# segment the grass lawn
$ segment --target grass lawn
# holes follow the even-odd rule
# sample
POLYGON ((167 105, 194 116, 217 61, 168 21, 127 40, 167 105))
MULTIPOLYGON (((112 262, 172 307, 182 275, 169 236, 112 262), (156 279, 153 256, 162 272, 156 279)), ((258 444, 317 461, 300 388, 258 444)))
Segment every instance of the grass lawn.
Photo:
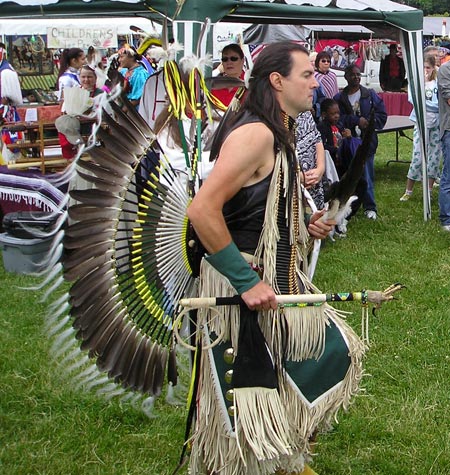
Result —
MULTIPOLYGON (((315 278, 316 285, 324 291, 357 291, 363 289, 382 289, 395 281, 407 285, 396 301, 386 305, 372 318, 370 327, 371 347, 365 362, 367 376, 363 382, 364 391, 356 400, 347 414, 341 413, 338 424, 332 432, 320 437, 314 467, 320 475, 450 475, 450 390, 449 330, 450 308, 450 234, 441 231, 437 217, 437 190, 432 193, 432 219, 425 223, 423 218, 421 184, 417 185, 411 200, 405 203, 398 201, 404 191, 408 165, 403 163, 385 163, 395 155, 394 134, 382 134, 376 162, 376 192, 379 216, 378 221, 368 221, 360 213, 350 222, 347 238, 325 243, 321 252, 315 278)), ((0 267, 1 287, 0 312, 0 341, 2 352, 0 360, 0 475, 124 474, 171 475, 177 463, 184 434, 185 407, 168 406, 161 400, 156 403, 157 417, 150 419, 128 404, 121 405, 115 400, 108 402, 71 385, 50 356, 51 346, 43 325, 45 310, 38 292, 18 288, 36 283, 35 278, 7 273, 0 267)), ((360 329, 360 305, 348 302, 343 308, 353 311, 349 321, 355 329, 360 329)), ((400 159, 409 159, 412 143, 401 137, 400 159)))

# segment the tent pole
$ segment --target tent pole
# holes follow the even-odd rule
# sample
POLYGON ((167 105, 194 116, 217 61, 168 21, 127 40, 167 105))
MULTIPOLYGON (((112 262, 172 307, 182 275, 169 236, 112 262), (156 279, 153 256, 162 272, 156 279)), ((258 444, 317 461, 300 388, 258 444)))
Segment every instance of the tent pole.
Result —
POLYGON ((428 136, 426 126, 426 108, 424 90, 423 48, 423 31, 410 31, 400 30, 402 51, 414 53, 405 57, 406 68, 407 66, 409 90, 416 115, 416 122, 420 138, 420 147, 422 159, 422 178, 423 200, 423 211, 424 221, 431 220, 430 192, 428 184, 427 163, 427 154, 428 136))

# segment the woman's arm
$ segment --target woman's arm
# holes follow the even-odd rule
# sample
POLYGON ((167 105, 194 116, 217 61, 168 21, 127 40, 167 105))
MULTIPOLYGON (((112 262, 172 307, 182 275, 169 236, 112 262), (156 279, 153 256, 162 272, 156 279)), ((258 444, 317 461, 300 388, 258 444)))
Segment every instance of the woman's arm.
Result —
POLYGON ((320 142, 316 143, 316 167, 311 169, 304 172, 305 182, 304 184, 307 189, 315 185, 320 182, 325 171, 325 153, 323 144, 320 140, 320 142))

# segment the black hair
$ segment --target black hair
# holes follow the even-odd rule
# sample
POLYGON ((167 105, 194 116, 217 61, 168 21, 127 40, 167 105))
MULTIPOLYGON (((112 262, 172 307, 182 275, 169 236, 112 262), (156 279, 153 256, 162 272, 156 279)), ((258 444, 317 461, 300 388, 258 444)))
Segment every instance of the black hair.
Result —
POLYGON ((362 70, 355 64, 350 64, 352 65, 348 65, 344 70, 344 77, 352 73, 354 68, 356 68, 360 71, 362 70))
POLYGON ((325 98, 321 103, 321 114, 324 115, 328 112, 331 107, 335 105, 338 105, 338 102, 335 100, 331 98, 325 98))
POLYGON ((274 134, 276 148, 283 145, 288 149, 292 148, 290 133, 283 123, 281 107, 276 97, 275 92, 270 82, 270 76, 273 72, 277 72, 284 77, 289 76, 293 66, 292 53, 296 52, 300 52, 308 56, 308 52, 305 47, 297 43, 290 41, 283 41, 270 44, 264 48, 255 61, 249 81, 249 88, 243 105, 239 114, 249 111, 252 115, 256 115, 274 134))
POLYGON ((80 48, 67 48, 63 50, 60 59, 60 67, 56 85, 57 89, 59 86, 59 79, 62 75, 68 68, 70 66, 70 62, 74 59, 76 59, 81 56, 85 52, 80 48))
POLYGON ((86 70, 93 72, 96 77, 97 75, 97 74, 94 67, 93 67, 88 64, 85 64, 80 68, 86 70))
POLYGON ((226 51, 232 51, 239 55, 240 59, 243 59, 244 57, 244 53, 241 47, 236 43, 232 43, 227 45, 222 49, 222 54, 226 51))

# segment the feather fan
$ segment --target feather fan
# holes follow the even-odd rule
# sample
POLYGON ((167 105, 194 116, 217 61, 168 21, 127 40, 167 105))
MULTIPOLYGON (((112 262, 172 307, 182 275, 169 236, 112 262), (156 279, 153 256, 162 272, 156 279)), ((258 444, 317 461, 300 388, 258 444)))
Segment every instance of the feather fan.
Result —
POLYGON ((73 87, 69 88, 64 88, 64 102, 61 110, 69 115, 76 116, 82 115, 86 110, 90 109, 93 105, 93 101, 89 95, 89 91, 83 88, 79 87, 73 87))
POLYGON ((59 343, 54 349, 72 368, 84 366, 73 361, 79 354, 87 354, 90 360, 94 360, 98 371, 86 370, 80 381, 87 387, 103 387, 100 392, 124 395, 116 385, 153 397, 161 394, 165 379, 176 385, 177 373, 172 329, 180 298, 192 296, 199 261, 193 248, 187 245, 195 238, 187 220, 185 211, 191 199, 188 189, 171 166, 155 139, 155 134, 122 95, 118 101, 128 107, 127 115, 115 102, 111 102, 110 114, 103 112, 103 127, 99 128, 92 147, 87 150, 90 160, 78 160, 73 172, 89 186, 84 190, 71 185, 70 196, 73 201, 67 211, 69 224, 64 228, 63 247, 61 262, 64 279, 69 285, 66 300, 58 304, 69 312, 52 310, 60 316, 54 320, 53 331, 59 343), (70 343, 76 337, 81 353, 74 350, 70 343))

